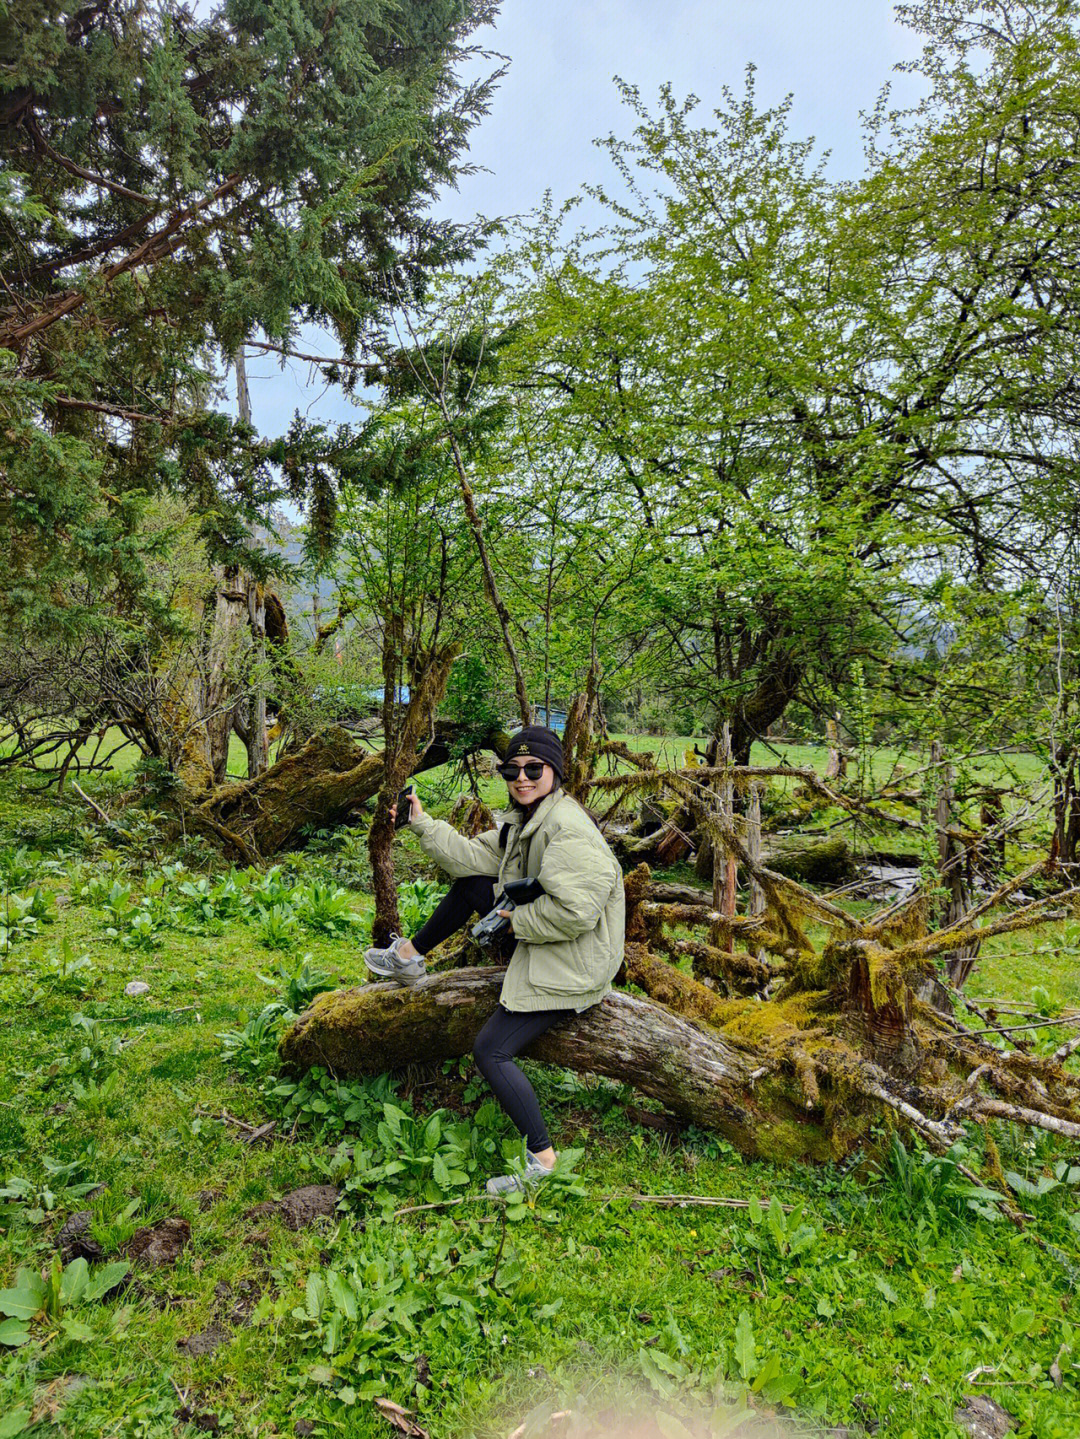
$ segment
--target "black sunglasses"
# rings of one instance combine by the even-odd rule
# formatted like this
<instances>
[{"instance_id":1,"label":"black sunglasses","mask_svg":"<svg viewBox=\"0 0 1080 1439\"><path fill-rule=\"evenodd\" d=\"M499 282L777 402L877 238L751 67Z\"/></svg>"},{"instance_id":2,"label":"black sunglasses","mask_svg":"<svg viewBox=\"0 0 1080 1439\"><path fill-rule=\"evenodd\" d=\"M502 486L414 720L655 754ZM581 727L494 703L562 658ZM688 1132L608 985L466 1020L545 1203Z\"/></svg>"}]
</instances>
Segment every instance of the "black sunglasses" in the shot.
<instances>
[{"instance_id":1,"label":"black sunglasses","mask_svg":"<svg viewBox=\"0 0 1080 1439\"><path fill-rule=\"evenodd\" d=\"M523 775L532 781L537 781L542 777L544 769L544 763L539 761L529 761L519 765L508 763L497 766L497 772L505 781L512 782L517 780Z\"/></svg>"}]
</instances>

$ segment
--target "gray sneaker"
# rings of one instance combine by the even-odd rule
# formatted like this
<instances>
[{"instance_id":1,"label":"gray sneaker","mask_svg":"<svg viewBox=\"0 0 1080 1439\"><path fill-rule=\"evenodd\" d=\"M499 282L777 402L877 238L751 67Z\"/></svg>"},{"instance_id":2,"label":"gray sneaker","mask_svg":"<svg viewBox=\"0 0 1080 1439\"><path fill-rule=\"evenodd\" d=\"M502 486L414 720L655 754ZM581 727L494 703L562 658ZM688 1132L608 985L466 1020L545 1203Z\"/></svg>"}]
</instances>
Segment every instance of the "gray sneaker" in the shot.
<instances>
[{"instance_id":1,"label":"gray sneaker","mask_svg":"<svg viewBox=\"0 0 1080 1439\"><path fill-rule=\"evenodd\" d=\"M369 971L380 978L392 980L402 985L411 986L426 974L426 967L423 955L403 959L399 951L406 941L402 936L392 935L390 945L385 948L372 947L365 952L364 961Z\"/></svg>"},{"instance_id":2,"label":"gray sneaker","mask_svg":"<svg viewBox=\"0 0 1080 1439\"><path fill-rule=\"evenodd\" d=\"M551 1171L539 1161L531 1151L526 1150L526 1167L523 1175L511 1174L500 1175L490 1178L486 1183L487 1194L497 1197L534 1187L550 1176Z\"/></svg>"}]
</instances>

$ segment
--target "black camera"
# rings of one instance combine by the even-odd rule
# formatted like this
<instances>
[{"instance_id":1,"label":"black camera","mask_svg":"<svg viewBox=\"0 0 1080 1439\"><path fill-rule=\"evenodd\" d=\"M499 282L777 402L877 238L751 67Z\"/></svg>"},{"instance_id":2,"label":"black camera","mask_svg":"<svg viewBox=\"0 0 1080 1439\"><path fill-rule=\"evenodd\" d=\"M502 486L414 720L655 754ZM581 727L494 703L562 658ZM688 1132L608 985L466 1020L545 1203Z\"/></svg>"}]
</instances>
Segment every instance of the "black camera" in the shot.
<instances>
[{"instance_id":1,"label":"black camera","mask_svg":"<svg viewBox=\"0 0 1080 1439\"><path fill-rule=\"evenodd\" d=\"M510 920L499 913L500 910L512 911L519 905L527 904L546 892L538 879L520 879L507 882L503 889L495 898L492 910L473 927L471 934L483 948L494 944L498 936L510 930Z\"/></svg>"}]
</instances>

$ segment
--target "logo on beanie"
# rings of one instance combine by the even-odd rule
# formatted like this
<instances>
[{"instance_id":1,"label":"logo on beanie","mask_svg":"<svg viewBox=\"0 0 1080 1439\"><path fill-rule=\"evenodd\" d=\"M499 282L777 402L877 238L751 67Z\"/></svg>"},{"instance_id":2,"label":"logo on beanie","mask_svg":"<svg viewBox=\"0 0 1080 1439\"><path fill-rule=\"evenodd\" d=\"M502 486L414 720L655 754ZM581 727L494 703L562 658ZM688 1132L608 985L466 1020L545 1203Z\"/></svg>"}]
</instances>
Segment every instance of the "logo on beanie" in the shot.
<instances>
[{"instance_id":1,"label":"logo on beanie","mask_svg":"<svg viewBox=\"0 0 1080 1439\"><path fill-rule=\"evenodd\" d=\"M516 753L519 755L528 755L530 752L529 745L523 743L518 746Z\"/></svg>"}]
</instances>

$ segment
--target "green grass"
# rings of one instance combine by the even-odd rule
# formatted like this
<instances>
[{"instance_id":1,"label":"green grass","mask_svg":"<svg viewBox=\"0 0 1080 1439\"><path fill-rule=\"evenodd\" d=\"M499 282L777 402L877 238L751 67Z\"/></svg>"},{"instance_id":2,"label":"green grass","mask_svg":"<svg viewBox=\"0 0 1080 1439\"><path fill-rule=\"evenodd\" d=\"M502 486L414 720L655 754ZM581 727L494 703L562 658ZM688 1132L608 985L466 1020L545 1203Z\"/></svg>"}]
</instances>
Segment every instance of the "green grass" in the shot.
<instances>
[{"instance_id":1,"label":"green grass","mask_svg":"<svg viewBox=\"0 0 1080 1439\"><path fill-rule=\"evenodd\" d=\"M997 937L981 957L967 988L973 999L998 999L1029 1004L1080 1007L1080 923L1065 921L1033 932Z\"/></svg>"},{"instance_id":2,"label":"green grass","mask_svg":"<svg viewBox=\"0 0 1080 1439\"><path fill-rule=\"evenodd\" d=\"M73 1211L90 1206L99 1242L114 1252L136 1227L178 1214L191 1224L192 1240L175 1267L143 1274L128 1292L78 1311L93 1337L73 1339L55 1324L37 1325L32 1343L0 1354L0 1413L41 1414L32 1435L188 1436L200 1432L176 1415L216 1414L224 1434L292 1434L307 1419L317 1435L385 1436L391 1432L363 1385L412 1410L433 1435L505 1436L532 1412L544 1434L550 1412L575 1407L607 1433L602 1410L639 1404L671 1416L663 1435L711 1432L704 1418L715 1394L734 1405L746 1381L762 1383L754 1402L796 1433L872 1423L881 1439L958 1436L952 1414L963 1395L981 1387L1017 1415L1021 1437L1069 1439L1080 1431L1074 1286L1080 1274L1080 1237L1069 1219L1080 1206L1068 1185L1024 1202L1036 1217L1022 1234L874 1176L868 1155L846 1167L779 1167L742 1161L730 1147L702 1134L659 1135L627 1115L628 1090L532 1067L559 1149L582 1147L583 1194L556 1192L507 1227L499 1287L489 1282L502 1236L498 1211L484 1203L390 1219L377 1203L296 1233L274 1218L245 1218L253 1205L331 1176L338 1135L282 1126L269 1146L251 1148L225 1115L256 1125L272 1109L256 1075L223 1061L221 1039L275 996L259 978L306 955L338 983L360 980L363 931L339 939L302 925L289 952L267 951L251 918L157 931L147 952L120 943L131 930L79 892L93 881L121 880L137 903L173 853L97 847L78 831L82 809L31 795L0 784L0 850L28 838L58 865L35 880L55 899L54 919L13 944L0 969L0 1001L8 1022L0 1065L0 1153L4 1176L27 1179L39 1199L4 1204L0 1285L12 1284L18 1266L47 1267L61 1222ZM418 1308L371 1378L360 1327L348 1339L361 1347L346 1362L324 1352L325 1327L301 1320L308 1277L360 1265L373 1296L392 1291L367 1268L389 1259ZM1054 1003L1076 1001L1076 926L1061 925L1038 936L1007 936L988 946L972 991L1027 1002L1040 985ZM804 1255L783 1254L765 1218L736 1209L639 1205L634 1194L679 1194L802 1203L813 1237ZM422 1117L443 1104L474 1117L484 1092L466 1066L460 1075L415 1070L398 1084L397 1099ZM364 864L354 837L288 858L286 880L364 882ZM1077 1147L1003 1127L998 1134L1004 1165L1034 1183ZM176 1342L218 1320L229 1337L212 1355L190 1358ZM226 1316L248 1284L266 1299L262 1323L229 1325ZM89 1200L63 1189L49 1170L75 1164L69 1182L108 1186ZM182 854L189 866L220 874L212 849L192 843ZM357 1146L375 1143L372 1118L355 1124ZM469 1322L459 1294L473 1294L479 1319ZM146 980L150 993L127 998L128 980ZM362 887L350 893L353 909L368 912ZM77 1014L100 1025L92 1043ZM1056 1358L1065 1380L1059 1390L1049 1375ZM985 1364L984 1388L964 1377Z\"/></svg>"},{"instance_id":3,"label":"green grass","mask_svg":"<svg viewBox=\"0 0 1080 1439\"><path fill-rule=\"evenodd\" d=\"M109 726L102 735L93 737L76 750L76 760L84 765L109 759L109 767L117 773L128 774L142 756L138 746L126 738L118 726ZM238 777L247 775L247 750L237 735L230 735L228 769L229 774ZM60 749L57 754L42 761L42 769L57 768L67 752L66 746ZM0 756L10 753L14 747L12 738L0 736Z\"/></svg>"},{"instance_id":4,"label":"green grass","mask_svg":"<svg viewBox=\"0 0 1080 1439\"><path fill-rule=\"evenodd\" d=\"M704 751L706 740L704 736L658 736L639 734L615 734L613 738L624 742L636 752L654 754L661 765L675 767L685 765L688 751ZM781 763L823 771L828 757L827 745L777 741L769 744L755 742L751 751L751 764L762 765ZM1011 774L1021 781L1030 781L1040 772L1040 762L1033 754L1009 754L981 756L970 761L972 776L979 781L994 781ZM111 767L122 773L128 772L139 759L138 747L126 739L118 727L110 726L100 740L96 736L78 749L76 758L87 763L96 752L102 758L113 752ZM874 783L881 784L895 778L897 774L920 769L925 762L925 757L888 746L875 746L870 759L869 773ZM235 734L230 737L228 773L238 776L246 774L246 749ZM0 735L0 755L10 752L12 741Z\"/></svg>"}]
</instances>

